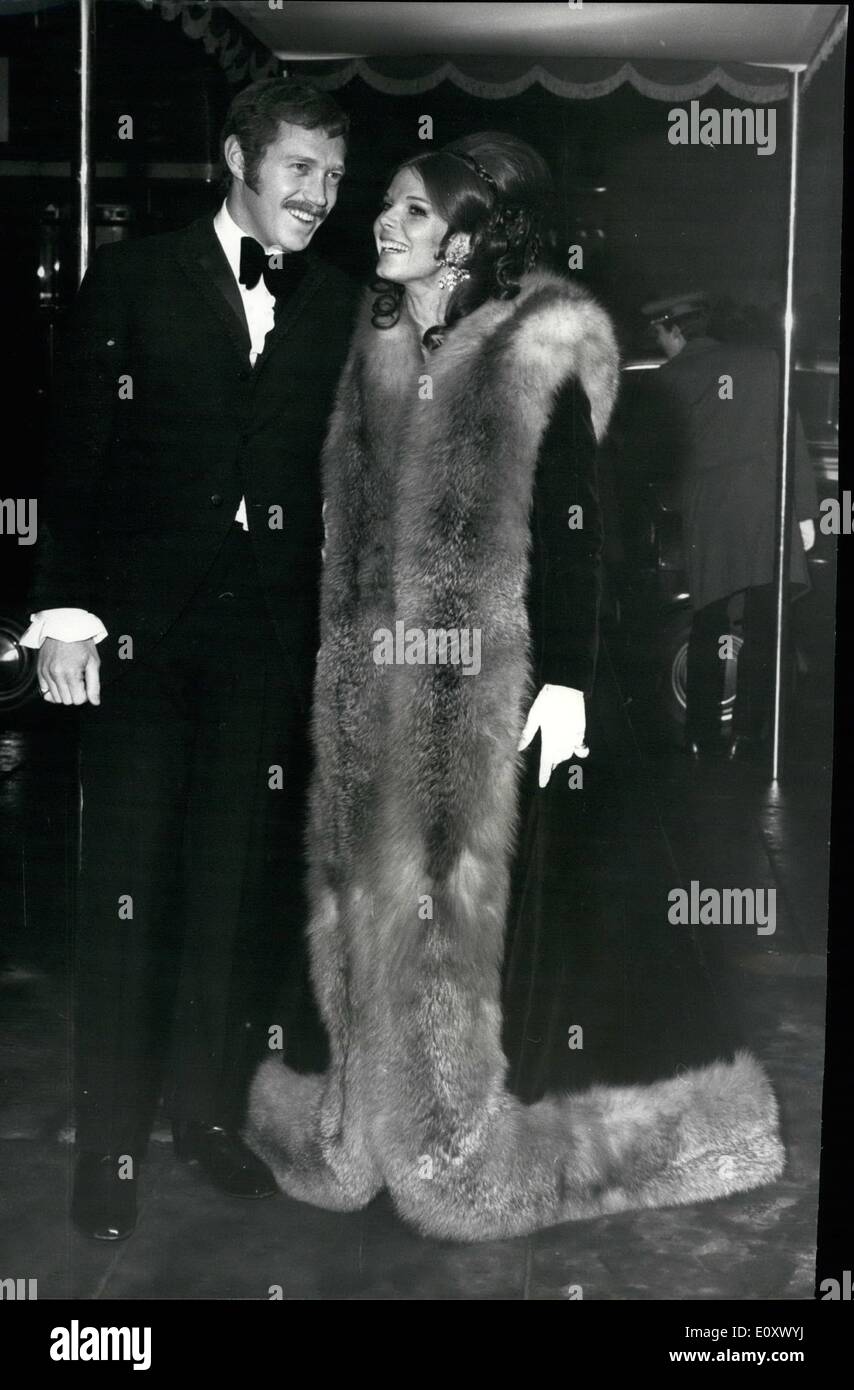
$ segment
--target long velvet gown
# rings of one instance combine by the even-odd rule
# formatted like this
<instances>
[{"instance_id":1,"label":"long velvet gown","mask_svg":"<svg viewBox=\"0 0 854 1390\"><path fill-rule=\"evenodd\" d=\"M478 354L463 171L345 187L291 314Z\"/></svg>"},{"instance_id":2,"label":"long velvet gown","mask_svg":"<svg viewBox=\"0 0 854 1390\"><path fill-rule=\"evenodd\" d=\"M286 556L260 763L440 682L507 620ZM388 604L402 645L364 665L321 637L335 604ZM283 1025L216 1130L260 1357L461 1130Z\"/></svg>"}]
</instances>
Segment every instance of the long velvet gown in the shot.
<instances>
[{"instance_id":1,"label":"long velvet gown","mask_svg":"<svg viewBox=\"0 0 854 1390\"><path fill-rule=\"evenodd\" d=\"M511 1089L530 1102L550 1090L580 1090L596 1081L615 1083L653 1080L730 1054L735 1042L714 991L711 975L690 928L669 924L667 892L678 884L653 812L637 744L605 647L598 642L598 614L603 533L596 474L596 451L587 398L572 382L561 391L538 456L532 512L532 550L528 600L535 682L569 686L585 691L590 758L574 761L583 781L564 763L555 770L546 789L538 788L539 737L525 753L504 966L504 1043ZM581 526L570 526L570 508L581 506Z\"/></svg>"}]
</instances>

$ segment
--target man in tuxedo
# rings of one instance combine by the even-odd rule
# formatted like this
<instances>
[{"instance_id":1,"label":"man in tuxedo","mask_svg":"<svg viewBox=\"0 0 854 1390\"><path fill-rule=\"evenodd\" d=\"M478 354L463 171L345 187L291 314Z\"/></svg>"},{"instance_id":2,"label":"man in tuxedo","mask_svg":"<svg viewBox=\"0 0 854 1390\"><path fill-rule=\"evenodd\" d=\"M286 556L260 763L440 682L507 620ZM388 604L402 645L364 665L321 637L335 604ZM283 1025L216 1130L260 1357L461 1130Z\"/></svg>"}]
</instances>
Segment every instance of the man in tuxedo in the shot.
<instances>
[{"instance_id":1,"label":"man in tuxedo","mask_svg":"<svg viewBox=\"0 0 854 1390\"><path fill-rule=\"evenodd\" d=\"M101 1240L126 1237L135 1225L137 1181L171 1043L165 1099L178 1156L196 1161L222 1191L257 1198L275 1191L271 1175L239 1139L246 1084L270 1025L271 996L288 942L300 935L299 854L322 539L319 454L336 381L347 349L355 298L351 281L308 251L312 237L334 206L344 169L348 119L332 100L302 81L276 78L253 84L234 100L225 121L223 155L232 182L220 211L183 230L103 248L97 253L73 309L57 377L29 646L39 646L39 688L48 704L80 708L81 792L80 860L75 935L77 1160L71 1214L79 1229Z\"/></svg>"}]
</instances>

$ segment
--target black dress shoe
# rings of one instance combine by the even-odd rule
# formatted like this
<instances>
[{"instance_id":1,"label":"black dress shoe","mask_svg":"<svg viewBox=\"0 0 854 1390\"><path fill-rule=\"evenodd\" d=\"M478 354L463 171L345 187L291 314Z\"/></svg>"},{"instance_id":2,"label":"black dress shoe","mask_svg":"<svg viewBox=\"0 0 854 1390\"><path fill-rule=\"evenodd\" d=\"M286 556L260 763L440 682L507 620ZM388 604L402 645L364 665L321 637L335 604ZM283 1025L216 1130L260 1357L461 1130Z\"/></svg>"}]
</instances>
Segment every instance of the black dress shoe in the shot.
<instances>
[{"instance_id":1,"label":"black dress shoe","mask_svg":"<svg viewBox=\"0 0 854 1390\"><path fill-rule=\"evenodd\" d=\"M260 1198L274 1195L278 1188L270 1171L247 1147L237 1134L223 1127L194 1121L174 1121L172 1127L174 1149L177 1156L185 1161L197 1161L205 1173L218 1189L230 1195L248 1198Z\"/></svg>"},{"instance_id":2,"label":"black dress shoe","mask_svg":"<svg viewBox=\"0 0 854 1390\"><path fill-rule=\"evenodd\" d=\"M683 745L683 751L695 761L719 759L722 755L722 748L719 740L686 736Z\"/></svg>"},{"instance_id":3,"label":"black dress shoe","mask_svg":"<svg viewBox=\"0 0 854 1390\"><path fill-rule=\"evenodd\" d=\"M119 1155L84 1152L78 1158L75 1173L71 1209L71 1217L74 1224L82 1233L97 1240L114 1241L128 1237L135 1228L137 1216L137 1182L134 1159L134 1175L120 1176L127 1165L128 1154Z\"/></svg>"},{"instance_id":4,"label":"black dress shoe","mask_svg":"<svg viewBox=\"0 0 854 1390\"><path fill-rule=\"evenodd\" d=\"M755 762L759 761L766 749L765 741L758 736L741 734L734 737L727 751L727 759L732 762Z\"/></svg>"}]
</instances>

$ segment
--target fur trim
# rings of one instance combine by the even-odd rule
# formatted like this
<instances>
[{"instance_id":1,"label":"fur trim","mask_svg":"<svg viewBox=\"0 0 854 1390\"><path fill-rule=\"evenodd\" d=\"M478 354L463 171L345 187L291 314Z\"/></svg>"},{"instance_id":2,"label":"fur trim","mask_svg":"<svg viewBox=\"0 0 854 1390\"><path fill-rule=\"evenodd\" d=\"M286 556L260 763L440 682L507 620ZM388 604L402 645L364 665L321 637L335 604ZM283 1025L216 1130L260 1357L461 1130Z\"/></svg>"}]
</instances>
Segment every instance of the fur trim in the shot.
<instances>
[{"instance_id":1,"label":"fur trim","mask_svg":"<svg viewBox=\"0 0 854 1390\"><path fill-rule=\"evenodd\" d=\"M419 1152L420 1131L414 1124L409 1142L389 1146L386 1164L373 1164L367 1154L334 1152L335 1163L323 1163L320 1146L307 1153L304 1140L322 1113L323 1079L301 1076L270 1059L259 1070L252 1088L252 1148L269 1163L281 1188L292 1196L332 1210L361 1208L387 1183L399 1213L425 1235L468 1242L506 1238L563 1222L644 1209L687 1205L757 1188L780 1178L784 1165L776 1102L765 1072L754 1058L742 1051L731 1064L719 1062L649 1086L597 1087L578 1095L546 1099L528 1108L506 1095L450 1153Z\"/></svg>"},{"instance_id":2,"label":"fur trim","mask_svg":"<svg viewBox=\"0 0 854 1390\"><path fill-rule=\"evenodd\" d=\"M301 1077L272 1060L261 1067L251 1089L247 1139L292 1196L334 1209L356 1209L386 1185L400 1213L426 1234L470 1240L504 1236L611 1211L705 1199L771 1181L783 1168L773 1094L758 1064L746 1056L646 1088L602 1088L525 1107L507 1092L501 1043L500 978L520 764L518 742L530 695L526 593L531 495L538 452L558 390L571 377L583 385L598 438L606 431L617 389L618 355L609 319L588 293L552 275L527 275L515 301L486 304L460 323L426 366L414 327L405 316L391 330L374 330L365 304L333 411L323 463L328 532L313 722L316 763L310 810L312 984L330 1037L331 1065L325 1077ZM469 628L481 631L481 671L470 679L449 665L376 665L373 635L400 620L409 628Z\"/></svg>"}]
</instances>

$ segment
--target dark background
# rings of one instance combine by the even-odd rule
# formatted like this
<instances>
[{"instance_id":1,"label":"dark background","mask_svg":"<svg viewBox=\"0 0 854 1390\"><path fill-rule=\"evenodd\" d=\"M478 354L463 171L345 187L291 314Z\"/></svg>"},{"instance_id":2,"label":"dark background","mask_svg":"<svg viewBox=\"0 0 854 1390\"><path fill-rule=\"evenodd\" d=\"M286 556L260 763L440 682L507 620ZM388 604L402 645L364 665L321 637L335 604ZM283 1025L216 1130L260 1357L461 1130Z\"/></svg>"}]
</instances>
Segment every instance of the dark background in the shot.
<instances>
[{"instance_id":1,"label":"dark background","mask_svg":"<svg viewBox=\"0 0 854 1390\"><path fill-rule=\"evenodd\" d=\"M786 228L788 103L777 104L777 154L762 157L749 147L670 146L666 114L676 103L645 98L627 83L605 98L567 101L536 84L510 100L489 100L470 96L449 82L415 96L386 96L356 78L337 93L354 118L348 180L336 216L315 241L357 273L368 268L369 230L384 179L399 160L419 149L418 117L430 114L437 147L464 131L487 127L515 130L546 154L556 178L559 196L558 238L567 246L586 232L587 272L620 318L629 324L639 302L669 281L699 283L711 291L764 307L780 303ZM98 0L94 146L99 163L124 166L121 177L100 177L96 199L131 203L134 233L175 227L217 202L212 174L219 157L219 131L233 88L215 57L156 9L146 10L134 0ZM74 196L69 178L33 170L33 162L74 161L78 126L76 5L61 3L32 15L0 16L0 54L9 58L9 141L2 146L3 216L21 237L21 275L33 274L31 235L50 202L65 212ZM798 282L802 345L832 350L836 337L840 237L844 50L841 44L814 76L804 95ZM703 107L745 104L715 88L702 99ZM134 117L134 140L118 140L118 119L125 113ZM246 31L224 12L217 12L217 25L230 25L246 40ZM152 179L150 165L173 165ZM297 63L289 70L310 73L311 63Z\"/></svg>"},{"instance_id":2,"label":"dark background","mask_svg":"<svg viewBox=\"0 0 854 1390\"><path fill-rule=\"evenodd\" d=\"M762 157L749 147L671 146L667 140L669 102L646 99L626 84L606 98L567 101L536 84L510 100L487 100L468 95L449 82L416 96L388 96L355 79L336 93L354 120L347 180L336 213L315 239L316 247L359 276L370 271L370 227L386 176L400 159L425 146L418 139L418 116L431 115L437 147L464 131L490 127L515 131L537 146L549 160L558 186L558 248L581 241L585 249L585 275L617 317L628 347L637 347L637 306L653 294L699 285L741 309L768 316L782 304L787 200L788 102L777 105L777 154ZM171 229L218 205L219 128L234 88L205 44L134 0L99 0L97 18L94 150L98 165L99 237ZM0 52L9 62L9 140L0 146L0 214L15 272L5 290L18 345L8 386L13 399L43 385L44 318L67 301L75 287L72 173L78 126L76 5L60 3L29 15L0 15ZM838 315L844 52L841 44L814 76L804 96L798 275L799 351L834 354ZM120 234L108 223L110 203L129 209L130 222ZM745 104L716 88L701 100L704 107ZM134 121L134 139L118 140L118 117L130 114ZM245 30L221 10L216 20L250 42ZM301 63L289 70L310 73L312 64Z\"/></svg>"}]
</instances>

